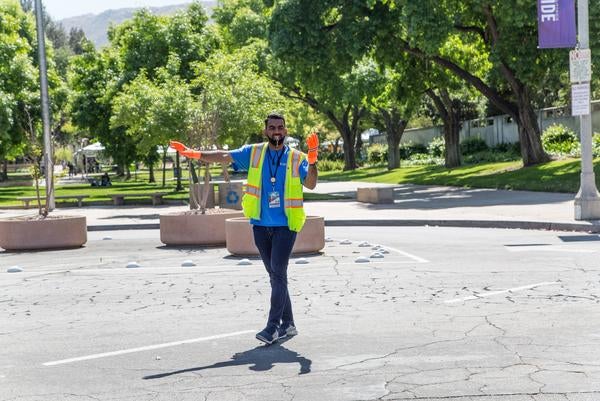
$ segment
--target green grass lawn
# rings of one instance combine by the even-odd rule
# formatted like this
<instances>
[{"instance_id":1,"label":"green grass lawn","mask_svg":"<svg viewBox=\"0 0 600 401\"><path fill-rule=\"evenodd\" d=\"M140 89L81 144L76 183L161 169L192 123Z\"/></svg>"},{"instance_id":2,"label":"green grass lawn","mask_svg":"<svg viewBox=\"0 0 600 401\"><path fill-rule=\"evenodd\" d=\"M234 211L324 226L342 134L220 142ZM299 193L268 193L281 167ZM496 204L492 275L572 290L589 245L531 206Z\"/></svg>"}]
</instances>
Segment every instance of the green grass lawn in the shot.
<instances>
[{"instance_id":1,"label":"green grass lawn","mask_svg":"<svg viewBox=\"0 0 600 401\"><path fill-rule=\"evenodd\" d=\"M125 180L124 178L111 176L112 186L108 187L93 187L89 184L79 184L59 185L55 186L55 195L88 195L88 198L83 199L83 204L112 204L109 194L140 194L158 192L164 192L168 193L163 199L177 201L188 201L189 197L188 188L187 171L184 170L183 191L176 191L176 182L173 178L173 173L171 169L166 175L166 185L162 187L162 173L155 173L156 183L148 183L148 172L144 171L132 176L131 180ZM15 198L20 197L36 196L35 187L31 186L16 186L12 187L0 187L0 207L21 206L22 202ZM344 199L344 196L306 193L305 200L321 200ZM127 203L151 204L150 198L128 198ZM223 180L218 174L220 169L210 170L214 180ZM73 204L75 200L65 200L57 199L59 205L64 202ZM40 186L40 195L45 197L45 188ZM232 175L231 180L240 178Z\"/></svg>"},{"instance_id":2,"label":"green grass lawn","mask_svg":"<svg viewBox=\"0 0 600 401\"><path fill-rule=\"evenodd\" d=\"M442 185L466 187L522 190L575 193L579 190L580 174L580 159L564 159L529 167L523 167L520 161L493 163L483 163L475 165L463 166L453 169L447 169L442 166L423 166L403 167L390 171L383 167L369 167L347 172L334 171L320 173L320 179L336 181L365 181L396 184L407 183L427 185ZM600 187L600 159L596 159L594 164L597 186Z\"/></svg>"},{"instance_id":3,"label":"green grass lawn","mask_svg":"<svg viewBox=\"0 0 600 401\"><path fill-rule=\"evenodd\" d=\"M338 171L320 172L320 179L331 181L364 181L397 184L407 183L427 185L442 185L479 188L489 188L574 193L578 192L580 179L580 159L563 159L525 168L520 161L493 163L484 163L451 169L447 169L441 166L419 166L403 167L390 171L383 167L368 167L346 172ZM156 172L156 183L147 183L148 173L144 172L139 173L130 180L112 177L112 187L92 187L88 185L64 185L56 187L56 195L81 194L90 195L84 200L84 204L97 203L110 203L109 193L137 193L168 192L164 199L185 201L188 199L187 180L183 181L184 191L175 191L172 168L167 173L166 187L162 187L162 172ZM21 202L15 199L20 196L35 196L35 188L31 186L20 187L0 187L0 206L20 206ZM345 199L339 196L305 193L305 200L326 200ZM600 159L596 159L594 168L598 187L600 188ZM222 179L216 175L219 171L213 170L214 179ZM151 203L147 198L139 203ZM45 188L41 188L42 196ZM187 179L187 171L184 175Z\"/></svg>"}]
</instances>

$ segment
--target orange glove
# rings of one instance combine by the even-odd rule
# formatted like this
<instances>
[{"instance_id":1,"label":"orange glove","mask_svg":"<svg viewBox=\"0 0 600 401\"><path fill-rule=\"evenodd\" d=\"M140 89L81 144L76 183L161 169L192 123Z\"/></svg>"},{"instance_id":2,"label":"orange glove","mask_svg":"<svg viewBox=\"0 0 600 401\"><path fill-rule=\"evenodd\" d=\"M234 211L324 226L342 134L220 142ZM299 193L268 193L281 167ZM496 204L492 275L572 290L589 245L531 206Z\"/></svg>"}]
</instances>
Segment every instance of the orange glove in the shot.
<instances>
[{"instance_id":1,"label":"orange glove","mask_svg":"<svg viewBox=\"0 0 600 401\"><path fill-rule=\"evenodd\" d=\"M313 132L307 137L306 141L308 148L308 163L311 165L316 163L317 162L318 154L319 140L317 134Z\"/></svg>"},{"instance_id":2,"label":"orange glove","mask_svg":"<svg viewBox=\"0 0 600 401\"><path fill-rule=\"evenodd\" d=\"M171 140L169 143L169 146L179 152L186 151L184 150L188 150L187 146L186 146L180 142Z\"/></svg>"},{"instance_id":3,"label":"orange glove","mask_svg":"<svg viewBox=\"0 0 600 401\"><path fill-rule=\"evenodd\" d=\"M189 148L183 144L177 141L172 141L172 139L168 145L177 151L182 155L188 158L195 159L200 159L201 155L201 152Z\"/></svg>"}]
</instances>

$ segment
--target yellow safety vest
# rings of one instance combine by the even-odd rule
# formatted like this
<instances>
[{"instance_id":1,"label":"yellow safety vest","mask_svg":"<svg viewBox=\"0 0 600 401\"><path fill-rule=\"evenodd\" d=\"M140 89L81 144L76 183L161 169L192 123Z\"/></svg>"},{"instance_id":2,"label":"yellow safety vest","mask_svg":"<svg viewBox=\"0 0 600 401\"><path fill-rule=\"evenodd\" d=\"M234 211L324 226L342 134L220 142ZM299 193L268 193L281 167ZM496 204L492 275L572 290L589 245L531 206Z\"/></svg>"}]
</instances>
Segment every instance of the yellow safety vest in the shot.
<instances>
[{"instance_id":1,"label":"yellow safety vest","mask_svg":"<svg viewBox=\"0 0 600 401\"><path fill-rule=\"evenodd\" d=\"M289 149L286 167L286 177L284 185L284 209L288 222L288 226L291 231L299 232L302 228L305 222L306 218L303 206L303 188L300 177L299 168L301 163L307 156L303 153L293 149ZM267 143L260 143L252 146L246 189L242 199L242 206L244 215L249 218L259 220L261 212L261 190L263 163L268 146Z\"/></svg>"}]
</instances>

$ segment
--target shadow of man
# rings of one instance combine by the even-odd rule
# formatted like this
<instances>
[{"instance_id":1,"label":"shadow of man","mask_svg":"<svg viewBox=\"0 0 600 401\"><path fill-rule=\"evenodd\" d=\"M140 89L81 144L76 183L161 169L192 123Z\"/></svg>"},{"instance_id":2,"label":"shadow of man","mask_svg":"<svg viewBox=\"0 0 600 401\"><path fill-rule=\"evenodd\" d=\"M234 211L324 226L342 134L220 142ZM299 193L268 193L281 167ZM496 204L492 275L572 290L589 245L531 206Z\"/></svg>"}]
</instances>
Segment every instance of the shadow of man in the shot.
<instances>
[{"instance_id":1,"label":"shadow of man","mask_svg":"<svg viewBox=\"0 0 600 401\"><path fill-rule=\"evenodd\" d=\"M299 375L310 373L312 361L302 356L296 352L290 350L282 346L283 341L280 342L270 346L261 345L250 350L234 354L228 361L219 362L209 365L156 374L142 377L144 380L157 379L173 375L210 369L246 365L250 365L249 369L255 371L266 371L271 369L275 364L282 363L298 363L300 367Z\"/></svg>"}]
</instances>

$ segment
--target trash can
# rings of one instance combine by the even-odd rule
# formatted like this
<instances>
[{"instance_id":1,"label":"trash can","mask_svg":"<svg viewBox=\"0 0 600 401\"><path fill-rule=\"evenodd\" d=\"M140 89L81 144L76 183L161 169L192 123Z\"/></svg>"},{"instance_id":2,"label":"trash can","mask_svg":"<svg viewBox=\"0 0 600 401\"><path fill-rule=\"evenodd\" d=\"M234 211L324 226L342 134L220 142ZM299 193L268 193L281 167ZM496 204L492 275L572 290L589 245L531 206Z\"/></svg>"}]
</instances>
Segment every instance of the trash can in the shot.
<instances>
[{"instance_id":1,"label":"trash can","mask_svg":"<svg viewBox=\"0 0 600 401\"><path fill-rule=\"evenodd\" d=\"M219 206L223 208L241 210L243 205L241 204L243 192L243 186L242 182L237 182L233 183L218 183L218 192Z\"/></svg>"}]
</instances>

